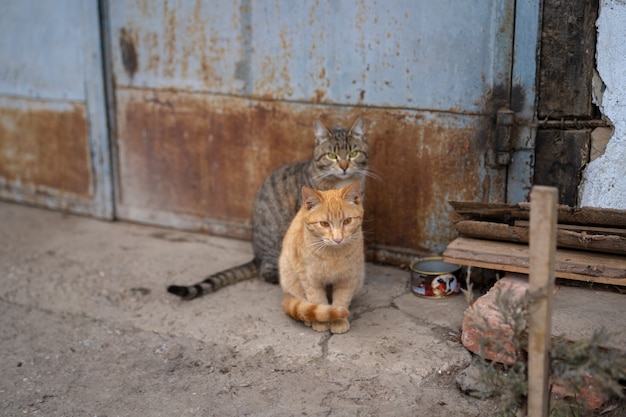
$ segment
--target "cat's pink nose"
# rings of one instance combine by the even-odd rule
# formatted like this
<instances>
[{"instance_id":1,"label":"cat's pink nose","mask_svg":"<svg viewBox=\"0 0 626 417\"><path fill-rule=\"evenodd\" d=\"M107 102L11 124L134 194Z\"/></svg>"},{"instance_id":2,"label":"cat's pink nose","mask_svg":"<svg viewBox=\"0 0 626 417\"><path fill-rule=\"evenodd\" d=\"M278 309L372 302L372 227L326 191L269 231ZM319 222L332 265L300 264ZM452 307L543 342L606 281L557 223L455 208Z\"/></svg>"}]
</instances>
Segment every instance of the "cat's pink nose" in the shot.
<instances>
[{"instance_id":1,"label":"cat's pink nose","mask_svg":"<svg viewBox=\"0 0 626 417\"><path fill-rule=\"evenodd\" d=\"M333 241L338 244L342 242L343 241L343 237L335 237L334 236Z\"/></svg>"}]
</instances>

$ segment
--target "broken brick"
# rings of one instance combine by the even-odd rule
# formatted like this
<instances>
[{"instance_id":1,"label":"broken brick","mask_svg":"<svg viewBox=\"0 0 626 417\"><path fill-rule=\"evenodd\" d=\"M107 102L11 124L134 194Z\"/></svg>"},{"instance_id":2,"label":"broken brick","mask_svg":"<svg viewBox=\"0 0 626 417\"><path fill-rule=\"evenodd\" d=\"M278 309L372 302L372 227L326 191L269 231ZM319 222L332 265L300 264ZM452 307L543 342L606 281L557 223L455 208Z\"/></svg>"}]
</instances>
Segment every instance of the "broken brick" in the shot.
<instances>
[{"instance_id":1,"label":"broken brick","mask_svg":"<svg viewBox=\"0 0 626 417\"><path fill-rule=\"evenodd\" d=\"M511 296L513 300L519 300L527 294L528 288L528 281L521 278L507 276L497 281L495 285L485 295L480 297L469 307L465 311L462 326L462 344L468 350L489 360L510 365L514 364L518 359L519 352L516 352L512 342L513 330L510 325L506 323L502 313L497 309L496 297L506 293Z\"/></svg>"}]
</instances>

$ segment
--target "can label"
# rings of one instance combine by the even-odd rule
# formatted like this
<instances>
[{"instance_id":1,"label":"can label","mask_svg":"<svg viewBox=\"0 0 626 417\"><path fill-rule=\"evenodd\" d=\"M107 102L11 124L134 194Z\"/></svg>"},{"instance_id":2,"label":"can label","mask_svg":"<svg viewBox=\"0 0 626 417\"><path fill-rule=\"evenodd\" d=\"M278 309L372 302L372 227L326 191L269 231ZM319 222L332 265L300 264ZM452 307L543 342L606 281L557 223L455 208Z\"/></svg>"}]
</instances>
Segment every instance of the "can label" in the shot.
<instances>
[{"instance_id":1,"label":"can label","mask_svg":"<svg viewBox=\"0 0 626 417\"><path fill-rule=\"evenodd\" d=\"M430 297L443 297L451 295L458 292L460 288L456 277L452 274L447 273L436 276L418 273L414 271L412 274L412 290L415 294Z\"/></svg>"}]
</instances>

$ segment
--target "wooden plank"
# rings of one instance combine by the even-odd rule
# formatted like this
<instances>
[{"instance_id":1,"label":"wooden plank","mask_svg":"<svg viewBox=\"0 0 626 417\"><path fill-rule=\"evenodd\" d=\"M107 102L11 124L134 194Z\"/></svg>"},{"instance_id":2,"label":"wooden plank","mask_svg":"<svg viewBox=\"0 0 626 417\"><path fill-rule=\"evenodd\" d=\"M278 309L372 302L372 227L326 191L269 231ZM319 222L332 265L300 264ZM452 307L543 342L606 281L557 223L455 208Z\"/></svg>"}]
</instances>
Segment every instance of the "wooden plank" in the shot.
<instances>
[{"instance_id":1,"label":"wooden plank","mask_svg":"<svg viewBox=\"0 0 626 417\"><path fill-rule=\"evenodd\" d=\"M461 237L451 242L443 253L444 261L490 269L529 274L529 257L527 245L508 242L501 242ZM564 249L558 249L556 253L555 266L555 277L560 278L616 285L626 286L626 258L622 256L590 253Z\"/></svg>"},{"instance_id":2,"label":"wooden plank","mask_svg":"<svg viewBox=\"0 0 626 417\"><path fill-rule=\"evenodd\" d=\"M584 232L587 234L596 234L611 235L622 236L626 237L626 229L615 228L607 227L602 227L581 225L563 224L557 224L557 229L566 230L579 231ZM525 220L517 220L514 222L514 226L529 227L529 222Z\"/></svg>"},{"instance_id":3,"label":"wooden plank","mask_svg":"<svg viewBox=\"0 0 626 417\"><path fill-rule=\"evenodd\" d=\"M557 187L559 191L559 203L571 206L576 206L578 202L578 190L582 169L589 159L590 129L584 130L568 130L552 129L550 130L538 130L535 145L535 162L533 183L537 185L544 185Z\"/></svg>"},{"instance_id":4,"label":"wooden plank","mask_svg":"<svg viewBox=\"0 0 626 417\"><path fill-rule=\"evenodd\" d=\"M570 117L587 118L593 115L592 94L592 80L596 39L595 22L598 16L598 0L575 0L565 1L547 0L543 2L540 55L538 73L538 95L537 111L540 119L548 117L553 118Z\"/></svg>"},{"instance_id":5,"label":"wooden plank","mask_svg":"<svg viewBox=\"0 0 626 417\"><path fill-rule=\"evenodd\" d=\"M474 219L496 220L513 223L516 220L529 220L529 203L523 203L514 204L494 203L448 201L459 215L470 217ZM609 209L590 207L577 208L565 206L558 206L558 224L571 224L595 226L602 226L618 228L626 228L626 210Z\"/></svg>"},{"instance_id":6,"label":"wooden plank","mask_svg":"<svg viewBox=\"0 0 626 417\"><path fill-rule=\"evenodd\" d=\"M563 228L557 224L557 247L586 250L597 252L626 255L626 229L611 229L621 231L620 235L591 234L587 232L585 228L581 226L582 231L578 231L568 230L568 224ZM524 223L528 226L528 221L516 221L514 227L504 223L499 223L470 220L464 220L456 223L455 228L462 236L522 243L529 243L529 230L527 226L516 226L520 223Z\"/></svg>"},{"instance_id":7,"label":"wooden plank","mask_svg":"<svg viewBox=\"0 0 626 417\"><path fill-rule=\"evenodd\" d=\"M473 219L486 220L497 220L507 222L511 222L515 220L528 220L529 216L528 209L522 203L518 204L492 203L455 201L449 201L449 203L459 215L466 216Z\"/></svg>"},{"instance_id":8,"label":"wooden plank","mask_svg":"<svg viewBox=\"0 0 626 417\"><path fill-rule=\"evenodd\" d=\"M531 189L530 235L529 250L530 262L529 289L531 296L529 303L529 316L528 320L529 330L528 359L528 413L530 417L547 417L549 409L549 387L550 368L549 364L552 321L551 321L554 286L554 272L555 260L558 189L553 187L535 186Z\"/></svg>"}]
</instances>

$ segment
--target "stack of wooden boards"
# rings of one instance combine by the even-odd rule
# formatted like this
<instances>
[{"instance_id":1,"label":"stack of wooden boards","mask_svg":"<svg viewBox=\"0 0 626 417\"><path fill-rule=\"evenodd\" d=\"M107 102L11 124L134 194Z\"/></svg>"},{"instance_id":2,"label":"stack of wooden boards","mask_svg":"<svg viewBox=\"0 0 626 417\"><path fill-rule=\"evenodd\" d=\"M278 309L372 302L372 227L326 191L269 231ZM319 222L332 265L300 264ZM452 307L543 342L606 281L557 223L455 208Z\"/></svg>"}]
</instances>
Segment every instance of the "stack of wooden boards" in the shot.
<instances>
[{"instance_id":1,"label":"stack of wooden boards","mask_svg":"<svg viewBox=\"0 0 626 417\"><path fill-rule=\"evenodd\" d=\"M557 250L555 262L555 277L560 278L599 283L626 286L626 211L622 210L591 208L575 208L560 205L558 209L557 240ZM444 261L490 269L528 274L529 262L528 246L530 203L502 204L467 202L450 202L461 219L454 224L460 236L448 245L443 254Z\"/></svg>"}]
</instances>

